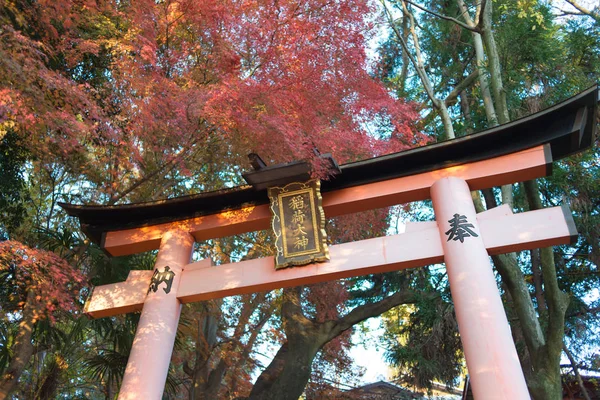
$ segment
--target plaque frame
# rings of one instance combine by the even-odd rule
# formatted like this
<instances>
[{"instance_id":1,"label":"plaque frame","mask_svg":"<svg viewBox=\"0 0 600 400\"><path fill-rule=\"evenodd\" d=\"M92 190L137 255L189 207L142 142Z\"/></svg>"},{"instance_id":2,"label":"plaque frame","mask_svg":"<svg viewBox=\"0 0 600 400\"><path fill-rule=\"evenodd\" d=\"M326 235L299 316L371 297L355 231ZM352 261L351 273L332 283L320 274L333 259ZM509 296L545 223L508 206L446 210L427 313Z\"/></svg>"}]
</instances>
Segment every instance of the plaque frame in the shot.
<instances>
[{"instance_id":1,"label":"plaque frame","mask_svg":"<svg viewBox=\"0 0 600 400\"><path fill-rule=\"evenodd\" d=\"M289 183L282 187L275 186L268 189L268 194L270 201L270 207L272 215L271 224L272 230L275 236L275 245L276 249L275 260L275 268L279 269L310 264L316 262L325 262L330 260L329 251L325 229L325 216L322 205L322 197L320 191L320 181L315 179L304 182L295 182ZM289 251L289 228L286 223L290 217L285 211L284 207L285 199L308 194L309 204L310 223L303 225L304 229L310 226L310 235L314 243L313 249L295 251Z\"/></svg>"}]
</instances>

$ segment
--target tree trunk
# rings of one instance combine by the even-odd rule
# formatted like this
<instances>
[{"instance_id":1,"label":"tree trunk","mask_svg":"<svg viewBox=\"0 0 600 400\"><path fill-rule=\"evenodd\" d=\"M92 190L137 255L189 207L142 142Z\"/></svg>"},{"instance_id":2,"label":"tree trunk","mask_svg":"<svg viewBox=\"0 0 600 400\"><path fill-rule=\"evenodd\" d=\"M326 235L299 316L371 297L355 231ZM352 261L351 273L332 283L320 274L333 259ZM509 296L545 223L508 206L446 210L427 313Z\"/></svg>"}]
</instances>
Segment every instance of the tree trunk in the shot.
<instances>
[{"instance_id":1,"label":"tree trunk","mask_svg":"<svg viewBox=\"0 0 600 400\"><path fill-rule=\"evenodd\" d=\"M492 22L492 1L490 0L485 2L485 8L481 10L483 22L482 32L481 36L485 44L491 79L491 84L494 100L494 107L497 120L501 125L510 122L510 118L506 98L506 93L503 87L500 59L491 26ZM501 189L502 193L502 203L512 206L513 202L513 194L511 185L503 185Z\"/></svg>"},{"instance_id":2,"label":"tree trunk","mask_svg":"<svg viewBox=\"0 0 600 400\"><path fill-rule=\"evenodd\" d=\"M444 128L444 139L446 140L455 138L455 135L451 118L447 107L444 101L436 100L437 105Z\"/></svg>"},{"instance_id":3,"label":"tree trunk","mask_svg":"<svg viewBox=\"0 0 600 400\"><path fill-rule=\"evenodd\" d=\"M260 376L252 390L249 399L254 400L297 400L302 393L306 384L310 378L312 361L322 346L332 338L316 329L324 324L318 324L307 318L303 313L301 303L300 287L288 289L284 289L281 309L283 326L287 339L286 343L282 346L269 366Z\"/></svg>"},{"instance_id":4,"label":"tree trunk","mask_svg":"<svg viewBox=\"0 0 600 400\"><path fill-rule=\"evenodd\" d=\"M304 337L298 337L289 341L280 349L272 363L277 367L274 371L270 371L265 377L261 374L248 399L251 400L297 400L302 394L306 385L310 378L312 362L318 352L328 341L323 335L311 334Z\"/></svg>"},{"instance_id":5,"label":"tree trunk","mask_svg":"<svg viewBox=\"0 0 600 400\"><path fill-rule=\"evenodd\" d=\"M210 377L211 373L211 366L210 359L213 349L216 344L217 340L218 321L216 316L218 313L219 305L212 301L208 301L200 304L203 309L198 319L198 331L196 341L194 362L193 367L189 367L188 362L184 363L184 371L191 377L190 400L202 400L210 398L205 395L209 390L211 381Z\"/></svg>"},{"instance_id":6,"label":"tree trunk","mask_svg":"<svg viewBox=\"0 0 600 400\"><path fill-rule=\"evenodd\" d=\"M533 397L537 399L561 399L562 387L560 368L560 360L563 349L565 315L569 302L569 295L561 291L558 285L555 262L552 248L540 248L541 263L544 286L544 296L546 303L547 313L545 334L546 342L538 356L534 358L532 353L532 358L534 362L534 373L530 385ZM542 209L537 182L534 180L523 183L530 210Z\"/></svg>"},{"instance_id":7,"label":"tree trunk","mask_svg":"<svg viewBox=\"0 0 600 400\"><path fill-rule=\"evenodd\" d=\"M38 400L48 400L55 399L58 386L63 374L62 374L66 366L62 357L58 354L54 354L48 364L41 384L37 390L37 393L35 397Z\"/></svg>"},{"instance_id":8,"label":"tree trunk","mask_svg":"<svg viewBox=\"0 0 600 400\"><path fill-rule=\"evenodd\" d=\"M498 119L490 91L488 82L484 49L481 33L472 31L472 35L475 52L477 68L479 72L479 80L484 107L489 127L493 127L498 125ZM467 8L462 0L458 0L458 5L461 11L461 15L465 20L468 25L474 28L476 25L474 21L470 16ZM475 19L477 20L479 16L476 15Z\"/></svg>"},{"instance_id":9,"label":"tree trunk","mask_svg":"<svg viewBox=\"0 0 600 400\"><path fill-rule=\"evenodd\" d=\"M445 101L436 97L431 80L429 78L425 69L424 61L421 53L419 40L415 28L414 16L409 10L405 1L402 1L402 6L403 18L409 21L408 28L412 37L415 54L414 58L409 52L409 49L405 38L395 25L392 14L387 7L385 0L381 0L392 29L401 45L403 49L403 53L409 58L421 81L427 95L432 102L434 108L438 111L444 127L444 135L445 139L452 139L456 137L453 128L452 121Z\"/></svg>"},{"instance_id":10,"label":"tree trunk","mask_svg":"<svg viewBox=\"0 0 600 400\"><path fill-rule=\"evenodd\" d=\"M248 400L297 400L301 395L311 375L311 369L312 363L319 350L330 341L354 325L370 317L378 315L397 305L413 303L417 300L417 295L413 292L406 290L398 292L378 302L357 307L345 316L340 318L319 323L309 319L303 314L300 302L300 288L284 289L282 308L282 318L287 340L282 346L271 363L260 375L252 390Z\"/></svg>"},{"instance_id":11,"label":"tree trunk","mask_svg":"<svg viewBox=\"0 0 600 400\"><path fill-rule=\"evenodd\" d=\"M500 124L504 124L510 122L506 98L506 94L503 85L501 71L500 60L492 29L492 1L486 1L485 8L481 11L483 14L482 38L485 44L490 72L491 78L491 86L493 94L496 113Z\"/></svg>"},{"instance_id":12,"label":"tree trunk","mask_svg":"<svg viewBox=\"0 0 600 400\"><path fill-rule=\"evenodd\" d=\"M35 295L32 291L28 291L27 298L23 310L23 315L22 319L19 323L19 328L14 345L14 354L6 370L0 380L0 400L7 399L10 394L15 388L22 373L30 359L33 353L33 346L31 340L34 327L37 317L37 311L35 305Z\"/></svg>"},{"instance_id":13,"label":"tree trunk","mask_svg":"<svg viewBox=\"0 0 600 400\"><path fill-rule=\"evenodd\" d=\"M487 119L490 126L491 127L498 125L498 119L489 88L489 85L487 77L487 72L485 66L486 62L485 61L483 44L481 34L473 32L472 34L475 46L477 67L479 71L479 79L483 101Z\"/></svg>"},{"instance_id":14,"label":"tree trunk","mask_svg":"<svg viewBox=\"0 0 600 400\"><path fill-rule=\"evenodd\" d=\"M406 51L402 51L402 64L400 76L400 84L399 97L401 98L406 97L406 83L408 76L408 69L410 60ZM402 21L402 33L404 42L408 41L409 31L409 21L407 16L403 16Z\"/></svg>"}]
</instances>

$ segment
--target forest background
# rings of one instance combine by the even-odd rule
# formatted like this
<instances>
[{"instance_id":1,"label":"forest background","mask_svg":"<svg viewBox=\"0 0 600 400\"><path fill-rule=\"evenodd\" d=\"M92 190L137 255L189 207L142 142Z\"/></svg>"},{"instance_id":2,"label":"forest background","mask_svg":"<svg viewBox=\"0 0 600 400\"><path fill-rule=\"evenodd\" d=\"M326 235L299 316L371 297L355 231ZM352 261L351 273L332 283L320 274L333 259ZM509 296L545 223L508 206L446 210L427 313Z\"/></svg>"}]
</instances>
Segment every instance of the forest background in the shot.
<instances>
[{"instance_id":1,"label":"forest background","mask_svg":"<svg viewBox=\"0 0 600 400\"><path fill-rule=\"evenodd\" d=\"M241 185L241 172L251 168L245 155L255 151L270 163L309 159L320 177L327 180L312 149L316 147L345 163L466 135L545 109L596 83L600 69L600 6L573 0L429 0L179 1L1 0L0 19L0 399L113 399L118 392L139 314L89 321L80 311L90 286L125 280L130 269L152 269L155 253L111 259L79 232L77 224L58 207L57 203L119 204L168 198ZM427 390L435 380L452 385L466 371L444 267L424 268L185 305L165 393L165 398L214 399L259 399L336 398L339 385L354 385L361 373L349 355L351 333L367 318L383 314L384 334L380 344L402 382ZM561 399L561 383L600 371L599 340L600 168L597 138L592 150L556 163L552 177L472 194L478 211L508 203L516 212L566 203L573 210L580 237L577 244L493 257L495 269L527 382L534 399ZM397 221L433 219L430 203L422 202L328 220L328 231L332 244L382 235L394 231ZM263 231L197 243L194 258L212 258L217 265L272 254L272 237ZM270 347L275 355L265 366L259 353Z\"/></svg>"}]
</instances>

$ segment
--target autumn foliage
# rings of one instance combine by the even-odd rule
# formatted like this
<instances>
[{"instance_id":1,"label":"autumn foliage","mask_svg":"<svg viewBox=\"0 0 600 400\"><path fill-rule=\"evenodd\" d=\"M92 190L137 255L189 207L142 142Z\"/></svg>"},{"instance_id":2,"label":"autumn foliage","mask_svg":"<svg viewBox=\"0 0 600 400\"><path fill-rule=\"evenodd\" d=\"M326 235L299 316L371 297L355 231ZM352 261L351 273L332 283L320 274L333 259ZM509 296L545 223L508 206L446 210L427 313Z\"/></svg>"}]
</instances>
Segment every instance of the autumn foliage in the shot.
<instances>
[{"instance_id":1,"label":"autumn foliage","mask_svg":"<svg viewBox=\"0 0 600 400\"><path fill-rule=\"evenodd\" d=\"M333 2L324 0L263 2L259 1L191 1L82 2L65 0L60 2L40 1L31 6L17 1L4 10L0 40L0 74L4 77L0 93L0 130L17 129L36 155L47 162L63 162L113 199L155 169L177 166L180 173L191 176L195 171L189 160L210 143L218 142L237 165L243 165L245 155L254 150L270 161L314 159L313 147L332 153L339 163L397 151L425 141L412 128L418 116L415 107L391 96L381 83L369 75L365 48L372 26L365 18L372 10L367 2L357 0Z\"/></svg>"},{"instance_id":2,"label":"autumn foliage","mask_svg":"<svg viewBox=\"0 0 600 400\"><path fill-rule=\"evenodd\" d=\"M2 303L3 307L10 305L12 309L5 309L4 312L14 312L23 308L30 292L33 294L34 304L29 305L37 312L36 319L47 318L53 321L57 311L74 311L78 309L80 290L86 281L82 274L53 252L31 248L21 243L14 241L2 241L0 245L0 277L3 287L2 291L8 301Z\"/></svg>"}]
</instances>

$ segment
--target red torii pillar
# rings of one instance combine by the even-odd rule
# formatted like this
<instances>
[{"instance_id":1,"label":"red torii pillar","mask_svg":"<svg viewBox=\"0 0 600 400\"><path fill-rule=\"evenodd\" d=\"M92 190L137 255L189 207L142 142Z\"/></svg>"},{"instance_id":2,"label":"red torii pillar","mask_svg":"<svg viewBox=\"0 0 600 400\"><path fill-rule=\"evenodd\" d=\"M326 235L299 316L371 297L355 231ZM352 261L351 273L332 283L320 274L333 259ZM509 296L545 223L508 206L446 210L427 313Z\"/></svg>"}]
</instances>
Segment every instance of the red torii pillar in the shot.
<instances>
[{"instance_id":1,"label":"red torii pillar","mask_svg":"<svg viewBox=\"0 0 600 400\"><path fill-rule=\"evenodd\" d=\"M183 268L190 262L195 238L186 231L180 229L166 232L162 238L154 269L155 274L167 271L174 274L171 286L168 291L163 287L157 287L155 292L149 288L145 299L141 315L121 386L118 399L126 400L149 399L158 399L162 398L177 330L181 309L181 303L177 298L177 288L181 279Z\"/></svg>"},{"instance_id":2,"label":"red torii pillar","mask_svg":"<svg viewBox=\"0 0 600 400\"><path fill-rule=\"evenodd\" d=\"M469 372L474 398L479 399L529 399L529 394L493 272L492 266L477 222L476 213L468 184L462 179L450 177L438 180L431 188L431 196L444 252L444 257L462 343ZM457 215L464 216L474 234L460 239L449 235L452 229L451 222L456 220Z\"/></svg>"}]
</instances>

